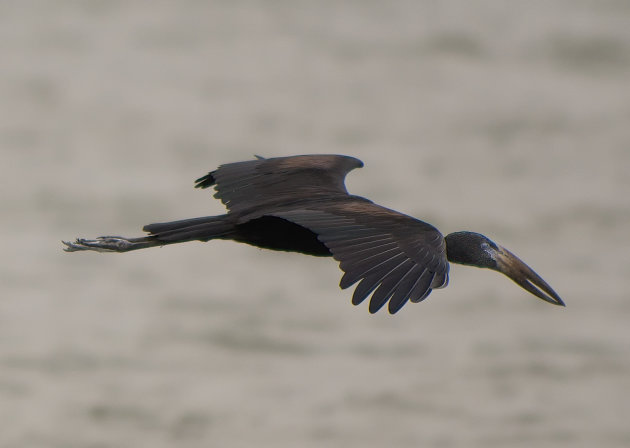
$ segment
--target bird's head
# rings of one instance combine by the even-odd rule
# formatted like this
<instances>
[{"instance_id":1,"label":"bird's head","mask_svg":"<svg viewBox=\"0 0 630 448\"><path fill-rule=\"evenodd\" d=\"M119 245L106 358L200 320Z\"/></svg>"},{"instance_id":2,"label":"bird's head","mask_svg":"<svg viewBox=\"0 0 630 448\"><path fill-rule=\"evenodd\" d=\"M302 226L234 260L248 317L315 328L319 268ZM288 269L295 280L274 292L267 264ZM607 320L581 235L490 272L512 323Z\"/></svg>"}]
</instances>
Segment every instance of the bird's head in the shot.
<instances>
[{"instance_id":1,"label":"bird's head","mask_svg":"<svg viewBox=\"0 0 630 448\"><path fill-rule=\"evenodd\" d=\"M495 270L504 274L526 290L539 298L552 304L564 306L564 302L552 288L545 281L520 259L506 249L498 245L483 235L477 233L461 231L449 234L445 237L447 252L447 257L450 262Z\"/></svg>"}]
</instances>

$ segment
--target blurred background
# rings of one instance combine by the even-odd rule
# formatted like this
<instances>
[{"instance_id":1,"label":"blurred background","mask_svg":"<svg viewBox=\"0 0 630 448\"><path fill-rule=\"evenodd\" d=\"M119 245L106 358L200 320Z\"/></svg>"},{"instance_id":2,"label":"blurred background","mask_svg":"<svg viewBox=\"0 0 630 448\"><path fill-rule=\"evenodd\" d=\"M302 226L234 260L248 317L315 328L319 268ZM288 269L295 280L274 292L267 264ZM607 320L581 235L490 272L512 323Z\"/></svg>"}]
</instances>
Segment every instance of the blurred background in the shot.
<instances>
[{"instance_id":1,"label":"blurred background","mask_svg":"<svg viewBox=\"0 0 630 448\"><path fill-rule=\"evenodd\" d=\"M620 0L503 2L498 0L468 1L35 1L7 0L0 3L1 292L0 311L0 447L340 447L630 447L630 77L630 3ZM544 304L496 273L453 265L450 286L393 316L350 305L351 292L337 289L341 274L333 260L264 251L228 242L192 243L125 254L63 253L60 240L101 235L139 236L144 223L223 213L211 192L194 190L192 181L223 163L249 159L256 153L267 157L308 153L341 153L361 158L367 166L348 175L350 191L434 224L444 233L460 230L480 231L516 253L551 283L569 305L564 309Z\"/></svg>"}]
</instances>

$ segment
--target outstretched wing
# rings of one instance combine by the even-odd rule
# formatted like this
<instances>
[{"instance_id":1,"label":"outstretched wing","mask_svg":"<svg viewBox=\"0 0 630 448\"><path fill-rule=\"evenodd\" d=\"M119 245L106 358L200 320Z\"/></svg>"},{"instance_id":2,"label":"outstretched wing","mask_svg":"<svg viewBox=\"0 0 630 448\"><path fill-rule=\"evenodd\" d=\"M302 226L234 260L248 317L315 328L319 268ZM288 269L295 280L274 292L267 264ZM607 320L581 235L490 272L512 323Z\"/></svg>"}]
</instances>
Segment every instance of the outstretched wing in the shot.
<instances>
[{"instance_id":1,"label":"outstretched wing","mask_svg":"<svg viewBox=\"0 0 630 448\"><path fill-rule=\"evenodd\" d=\"M276 212L272 214L305 227L316 233L318 237L330 250L344 272L339 286L344 290L359 281L353 295L352 304L359 304L371 295L369 310L373 314L389 301L389 313L396 313L407 301L418 302L427 297L434 288L443 288L448 282L448 265L444 238L438 230L426 223L366 201L355 200L326 205L325 209L309 208Z\"/></svg>"},{"instance_id":2,"label":"outstretched wing","mask_svg":"<svg viewBox=\"0 0 630 448\"><path fill-rule=\"evenodd\" d=\"M364 166L361 161L353 157L337 155L302 155L295 156L253 160L222 165L216 170L196 180L196 188L207 188L214 185L216 192L214 197L220 199L231 212L240 212L254 208L265 208L278 204L298 203L305 199L314 200L348 194L344 184L345 175L353 169Z\"/></svg>"}]
</instances>

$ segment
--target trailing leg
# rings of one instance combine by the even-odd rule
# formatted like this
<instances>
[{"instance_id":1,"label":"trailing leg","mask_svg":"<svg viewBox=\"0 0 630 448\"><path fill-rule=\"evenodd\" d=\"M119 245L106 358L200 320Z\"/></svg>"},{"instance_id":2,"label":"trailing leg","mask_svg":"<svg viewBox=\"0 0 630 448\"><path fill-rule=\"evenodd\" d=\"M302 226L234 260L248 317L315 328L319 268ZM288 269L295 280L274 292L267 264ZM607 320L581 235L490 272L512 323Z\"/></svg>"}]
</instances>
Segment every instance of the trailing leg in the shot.
<instances>
[{"instance_id":1,"label":"trailing leg","mask_svg":"<svg viewBox=\"0 0 630 448\"><path fill-rule=\"evenodd\" d=\"M104 236L94 239L87 239L79 238L72 242L62 241L65 246L64 250L67 252L84 251L113 252L124 252L167 244L152 237L127 238L116 236Z\"/></svg>"},{"instance_id":2,"label":"trailing leg","mask_svg":"<svg viewBox=\"0 0 630 448\"><path fill-rule=\"evenodd\" d=\"M149 233L147 237L129 238L114 236L104 236L93 239L78 238L73 242L62 241L65 246L64 250L68 252L83 251L114 252L126 252L140 249L190 241L207 241L218 238L225 238L235 228L230 219L225 215L188 219L170 222L150 224L142 229Z\"/></svg>"}]
</instances>

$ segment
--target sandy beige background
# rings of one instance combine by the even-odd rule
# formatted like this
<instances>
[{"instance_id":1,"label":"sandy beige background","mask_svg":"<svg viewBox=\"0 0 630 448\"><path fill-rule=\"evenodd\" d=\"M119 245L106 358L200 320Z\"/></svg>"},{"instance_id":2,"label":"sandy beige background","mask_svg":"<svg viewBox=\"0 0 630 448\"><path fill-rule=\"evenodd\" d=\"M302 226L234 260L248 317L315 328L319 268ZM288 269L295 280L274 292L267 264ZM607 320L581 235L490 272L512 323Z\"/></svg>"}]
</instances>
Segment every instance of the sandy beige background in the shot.
<instances>
[{"instance_id":1,"label":"sandy beige background","mask_svg":"<svg viewBox=\"0 0 630 448\"><path fill-rule=\"evenodd\" d=\"M0 152L1 156L0 447L43 447L628 447L630 438L630 5L623 0L505 2L501 1L176 1L7 1L0 2ZM252 157L324 152L355 155L367 164L347 179L351 191L431 222L446 233L465 229L483 232L519 255L553 285L569 305L565 310L540 302L496 273L453 266L450 286L393 317L350 305L351 292L336 288L341 274L332 260L268 252L226 242L194 243L121 255L62 253L60 239L107 234L139 235L142 224L223 212L207 191L194 191L193 180L220 164Z\"/></svg>"}]
</instances>

